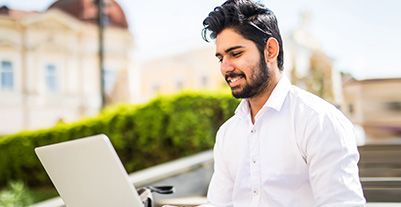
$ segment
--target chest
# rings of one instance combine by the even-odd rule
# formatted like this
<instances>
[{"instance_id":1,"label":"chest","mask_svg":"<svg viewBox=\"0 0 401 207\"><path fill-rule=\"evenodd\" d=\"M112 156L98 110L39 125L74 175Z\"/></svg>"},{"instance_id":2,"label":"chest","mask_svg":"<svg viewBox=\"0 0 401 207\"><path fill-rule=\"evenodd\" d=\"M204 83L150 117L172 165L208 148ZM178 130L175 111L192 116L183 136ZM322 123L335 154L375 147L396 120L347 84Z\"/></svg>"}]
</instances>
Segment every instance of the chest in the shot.
<instances>
[{"instance_id":1,"label":"chest","mask_svg":"<svg viewBox=\"0 0 401 207\"><path fill-rule=\"evenodd\" d=\"M290 118L286 116L273 116L253 125L246 122L239 122L231 126L225 135L225 143L223 149L224 160L231 175L234 179L238 177L249 177L250 174L257 173L263 180L271 180L280 179L280 177L286 177L286 179L306 175L307 171L307 167L298 144L299 139L303 139L302 135L296 132Z\"/></svg>"}]
</instances>

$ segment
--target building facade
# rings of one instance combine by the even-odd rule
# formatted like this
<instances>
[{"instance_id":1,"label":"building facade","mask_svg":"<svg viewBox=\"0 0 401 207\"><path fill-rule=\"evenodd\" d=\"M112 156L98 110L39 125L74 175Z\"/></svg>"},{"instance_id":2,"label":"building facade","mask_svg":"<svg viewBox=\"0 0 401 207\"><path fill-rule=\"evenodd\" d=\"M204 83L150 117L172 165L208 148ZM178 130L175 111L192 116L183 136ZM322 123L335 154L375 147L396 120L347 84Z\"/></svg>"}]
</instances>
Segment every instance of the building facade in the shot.
<instances>
[{"instance_id":1,"label":"building facade","mask_svg":"<svg viewBox=\"0 0 401 207\"><path fill-rule=\"evenodd\" d=\"M89 5L90 0L72 1L59 0L43 12L28 12L12 10L4 6L0 8L0 60L0 134L12 133L24 129L32 129L51 126L60 121L70 122L84 116L89 116L97 113L100 108L100 73L98 57L98 27L93 22L96 11L92 11L95 5ZM126 101L130 98L127 75L132 65L130 55L132 50L133 40L132 36L128 31L125 19L121 20L123 14L119 13L117 18L112 15L107 17L108 23L105 32L105 88L109 103ZM81 13L69 13L69 7L83 4ZM116 3L110 5L111 10L115 11Z\"/></svg>"},{"instance_id":2,"label":"building facade","mask_svg":"<svg viewBox=\"0 0 401 207\"><path fill-rule=\"evenodd\" d=\"M144 62L139 66L138 83L139 90L137 96L139 101L146 101L160 94L171 94L179 92L183 90L219 90L223 88L228 89L221 74L218 60L214 55L215 51L213 47L208 47L191 50L186 52L153 59Z\"/></svg>"},{"instance_id":3,"label":"building facade","mask_svg":"<svg viewBox=\"0 0 401 207\"><path fill-rule=\"evenodd\" d=\"M389 78L387 79L377 79L355 80L350 80L344 84L344 95L345 107L343 110L354 123L361 126L365 131L367 139L401 138L401 95L400 91L401 87L401 78Z\"/></svg>"}]
</instances>

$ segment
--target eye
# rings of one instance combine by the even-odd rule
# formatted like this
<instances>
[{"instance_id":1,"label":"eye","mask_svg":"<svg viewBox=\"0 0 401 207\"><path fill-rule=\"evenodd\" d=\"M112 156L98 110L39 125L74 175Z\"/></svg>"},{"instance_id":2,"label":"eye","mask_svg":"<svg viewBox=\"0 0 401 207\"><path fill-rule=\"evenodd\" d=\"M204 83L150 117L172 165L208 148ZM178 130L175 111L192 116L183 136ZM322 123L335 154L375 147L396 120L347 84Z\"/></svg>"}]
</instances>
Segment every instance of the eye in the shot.
<instances>
[{"instance_id":1,"label":"eye","mask_svg":"<svg viewBox=\"0 0 401 207\"><path fill-rule=\"evenodd\" d=\"M239 57L242 53L242 51L238 51L240 52L232 52L231 55L233 57Z\"/></svg>"}]
</instances>

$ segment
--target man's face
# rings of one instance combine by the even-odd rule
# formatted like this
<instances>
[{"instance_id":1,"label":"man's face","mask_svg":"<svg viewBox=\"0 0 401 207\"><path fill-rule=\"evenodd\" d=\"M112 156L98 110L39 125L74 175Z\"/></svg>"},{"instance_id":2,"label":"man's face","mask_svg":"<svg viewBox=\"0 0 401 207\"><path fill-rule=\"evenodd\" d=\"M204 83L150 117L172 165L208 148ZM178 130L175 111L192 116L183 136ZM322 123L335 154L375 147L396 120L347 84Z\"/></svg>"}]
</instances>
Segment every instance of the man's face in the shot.
<instances>
[{"instance_id":1,"label":"man's face","mask_svg":"<svg viewBox=\"0 0 401 207\"><path fill-rule=\"evenodd\" d=\"M216 40L216 56L221 62L220 68L223 76L230 87L235 98L251 98L261 93L268 85L269 77L268 68L264 59L263 53L261 54L257 48L255 43L245 38L232 29L228 28L218 34Z\"/></svg>"}]
</instances>

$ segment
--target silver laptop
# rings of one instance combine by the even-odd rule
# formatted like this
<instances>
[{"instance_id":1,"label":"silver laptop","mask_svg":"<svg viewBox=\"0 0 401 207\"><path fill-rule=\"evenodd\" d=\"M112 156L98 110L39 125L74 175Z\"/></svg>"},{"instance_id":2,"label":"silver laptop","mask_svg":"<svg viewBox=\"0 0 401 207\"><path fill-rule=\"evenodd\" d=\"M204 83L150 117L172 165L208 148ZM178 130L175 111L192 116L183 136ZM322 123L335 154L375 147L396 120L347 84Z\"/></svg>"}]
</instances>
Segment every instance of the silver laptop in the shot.
<instances>
[{"instance_id":1,"label":"silver laptop","mask_svg":"<svg viewBox=\"0 0 401 207\"><path fill-rule=\"evenodd\" d=\"M143 205L134 186L129 181L128 175L111 143L106 135L98 135L36 148L35 149L36 153L50 178L67 207L87 207L91 206L104 207L118 206L119 207L142 207Z\"/></svg>"}]
</instances>

